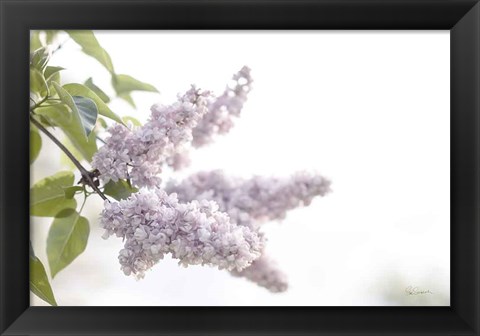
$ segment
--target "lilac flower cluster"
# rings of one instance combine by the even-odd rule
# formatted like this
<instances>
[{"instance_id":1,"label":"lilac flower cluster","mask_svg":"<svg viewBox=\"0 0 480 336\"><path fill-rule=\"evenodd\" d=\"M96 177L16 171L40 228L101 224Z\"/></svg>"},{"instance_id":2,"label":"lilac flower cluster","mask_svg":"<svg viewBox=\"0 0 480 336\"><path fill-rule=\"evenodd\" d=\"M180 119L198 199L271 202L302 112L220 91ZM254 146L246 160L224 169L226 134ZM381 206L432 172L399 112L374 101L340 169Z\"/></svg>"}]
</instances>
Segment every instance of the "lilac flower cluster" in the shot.
<instances>
[{"instance_id":1,"label":"lilac flower cluster","mask_svg":"<svg viewBox=\"0 0 480 336\"><path fill-rule=\"evenodd\" d=\"M115 235L124 239L124 247L118 255L123 273L140 278L166 254L170 253L182 265L209 265L230 271L232 275L246 278L273 292L284 292L288 286L286 276L279 269L274 261L264 254L265 236L260 230L262 222L283 219L289 210L310 204L315 196L325 196L330 190L330 181L318 174L299 172L287 178L266 177L256 176L250 179L229 177L219 170L194 174L180 182L169 180L164 189L160 189L162 167L166 164L177 170L189 165L189 146L200 147L212 142L216 135L226 133L232 128L234 119L240 115L252 83L249 67L243 67L234 77L221 96L215 98L208 92L202 92L193 87L171 105L154 105L151 109L151 116L144 126L135 128L117 124L108 129L110 136L92 159L92 167L99 171L102 182L130 179L134 186L147 187L119 202L106 202L101 217L101 224L105 231L104 238Z\"/></svg>"},{"instance_id":2,"label":"lilac flower cluster","mask_svg":"<svg viewBox=\"0 0 480 336\"><path fill-rule=\"evenodd\" d=\"M106 140L106 144L93 156L92 167L99 170L102 181L106 183L110 180L126 179L130 178L133 184L140 187L153 187L161 182L159 175L162 170L162 166L165 162L175 170L182 169L190 164L188 148L182 146L191 143L196 148L212 142L215 135L227 133L233 126L233 119L239 116L246 100L253 81L250 75L250 69L245 66L233 76L231 85L227 87L221 96L215 97L208 92L201 93L193 87L184 96L180 96L177 102L170 106L154 105L151 109L151 117L145 125L137 129L130 129L117 123L107 131L112 135Z\"/></svg>"},{"instance_id":3,"label":"lilac flower cluster","mask_svg":"<svg viewBox=\"0 0 480 336\"><path fill-rule=\"evenodd\" d=\"M208 172L199 172L178 183L172 180L167 183L166 188L167 192L176 192L181 201L200 200L213 200L217 202L221 210L227 212L236 223L242 225L251 225L251 219L258 221L275 220L285 218L287 211L303 205L309 205L315 196L325 196L330 190L330 181L320 175L306 172L299 172L288 178L283 178L255 176L247 180L228 176L219 170Z\"/></svg>"},{"instance_id":4,"label":"lilac flower cluster","mask_svg":"<svg viewBox=\"0 0 480 336\"><path fill-rule=\"evenodd\" d=\"M296 173L291 178L269 178L256 176L249 180L227 176L220 170L197 173L180 182L170 180L166 186L166 191L177 193L180 200L186 202L193 200L212 200L218 203L220 210L229 214L231 221L242 227L247 227L255 231L259 230L260 223L267 220L284 219L287 211L303 205L309 205L314 197L326 195L330 190L330 181L320 175L303 172ZM284 292L288 287L286 276L269 257L263 254L260 258L254 261L252 265L241 271L232 271L232 275L244 277L273 292Z\"/></svg>"},{"instance_id":5,"label":"lilac flower cluster","mask_svg":"<svg viewBox=\"0 0 480 336\"><path fill-rule=\"evenodd\" d=\"M151 109L151 116L144 126L130 129L120 124L116 124L108 130L111 136L106 139L106 144L93 156L92 167L100 172L100 177L105 184L110 180L117 181L121 179L130 179L135 186L152 188L160 184L161 180L159 176L164 162L176 152L182 149L182 145L192 142L192 129L197 126L199 120L207 113L209 92L201 92L193 87L183 95L178 97L178 101L171 105L154 105Z\"/></svg>"},{"instance_id":6,"label":"lilac flower cluster","mask_svg":"<svg viewBox=\"0 0 480 336\"><path fill-rule=\"evenodd\" d=\"M262 255L259 259L255 260L250 266L240 271L235 270L231 271L231 274L238 277L244 277L260 286L265 288L274 293L283 292L288 289L288 281L286 276L277 266L276 262L270 258L264 255Z\"/></svg>"},{"instance_id":7,"label":"lilac flower cluster","mask_svg":"<svg viewBox=\"0 0 480 336\"><path fill-rule=\"evenodd\" d=\"M198 123L192 132L193 141L192 142L193 147L197 148L212 143L216 134L226 134L234 125L234 118L239 118L244 105L247 100L247 96L251 89L253 81L248 67L244 66L240 71L233 75L231 84L226 87L222 95L218 97L210 97L208 101L208 111ZM188 166L190 162L188 149L177 153L168 159L168 164L176 171Z\"/></svg>"},{"instance_id":8,"label":"lilac flower cluster","mask_svg":"<svg viewBox=\"0 0 480 336\"><path fill-rule=\"evenodd\" d=\"M243 106L247 99L247 95L251 89L251 85L253 81L250 74L250 69L245 66L233 76L231 85L227 85L226 89L222 95L214 99L209 99L208 112L193 130L193 146L197 148L204 145L212 142L214 134L226 134L233 126L233 118L240 116Z\"/></svg>"},{"instance_id":9,"label":"lilac flower cluster","mask_svg":"<svg viewBox=\"0 0 480 336\"><path fill-rule=\"evenodd\" d=\"M125 244L119 255L119 259L123 272L127 275L133 274L138 278L142 278L145 272L163 258L165 254L171 253L174 258L179 259L179 264L185 266L198 264L216 266L220 269L241 271L247 267L260 256L264 244L263 236L245 226L239 226L230 222L228 215L218 210L218 205L211 201L193 201L189 203L180 203L175 194L168 194L159 188L149 189L143 189L126 199L119 202L105 202L105 207L101 215L101 225L105 230L104 238L115 235L124 239Z\"/></svg>"}]
</instances>

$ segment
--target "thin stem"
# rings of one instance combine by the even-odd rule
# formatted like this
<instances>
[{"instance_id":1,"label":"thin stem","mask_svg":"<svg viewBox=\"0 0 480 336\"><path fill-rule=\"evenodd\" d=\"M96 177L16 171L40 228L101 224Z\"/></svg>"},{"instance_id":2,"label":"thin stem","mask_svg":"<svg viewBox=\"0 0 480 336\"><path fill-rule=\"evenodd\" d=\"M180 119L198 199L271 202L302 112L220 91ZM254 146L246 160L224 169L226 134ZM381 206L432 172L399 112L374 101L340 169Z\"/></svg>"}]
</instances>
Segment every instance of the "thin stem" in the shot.
<instances>
[{"instance_id":1,"label":"thin stem","mask_svg":"<svg viewBox=\"0 0 480 336\"><path fill-rule=\"evenodd\" d=\"M36 102L36 104L34 100L30 98L35 104L30 109L31 113L32 112L37 108L41 106L41 104L45 102L49 97L48 95L47 95L38 102Z\"/></svg>"},{"instance_id":2,"label":"thin stem","mask_svg":"<svg viewBox=\"0 0 480 336\"><path fill-rule=\"evenodd\" d=\"M88 196L87 196L85 192L84 197L84 199L80 209L79 212L79 214L81 214L83 210L85 204Z\"/></svg>"},{"instance_id":3,"label":"thin stem","mask_svg":"<svg viewBox=\"0 0 480 336\"><path fill-rule=\"evenodd\" d=\"M69 158L80 171L82 174L88 174L88 172L73 155L62 143L39 122L31 115L30 116L30 121L38 128L48 136Z\"/></svg>"},{"instance_id":4,"label":"thin stem","mask_svg":"<svg viewBox=\"0 0 480 336\"><path fill-rule=\"evenodd\" d=\"M103 200L108 200L106 196L102 193L93 180L90 175L90 174L73 155L55 136L51 133L39 122L34 118L32 114L30 114L30 121L40 130L46 135L62 150L78 169L82 176L95 191Z\"/></svg>"},{"instance_id":5,"label":"thin stem","mask_svg":"<svg viewBox=\"0 0 480 336\"><path fill-rule=\"evenodd\" d=\"M103 139L98 136L96 136L96 139L100 141L104 144L106 144L106 143Z\"/></svg>"}]
</instances>

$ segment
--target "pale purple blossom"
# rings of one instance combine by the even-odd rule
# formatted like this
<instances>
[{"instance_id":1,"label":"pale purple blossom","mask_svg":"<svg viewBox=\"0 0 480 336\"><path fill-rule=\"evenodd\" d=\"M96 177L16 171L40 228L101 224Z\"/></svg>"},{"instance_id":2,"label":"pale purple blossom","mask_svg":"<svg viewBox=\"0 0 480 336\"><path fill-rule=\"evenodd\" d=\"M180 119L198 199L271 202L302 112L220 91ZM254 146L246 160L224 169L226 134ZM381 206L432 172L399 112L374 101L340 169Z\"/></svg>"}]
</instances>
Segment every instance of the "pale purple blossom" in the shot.
<instances>
[{"instance_id":1,"label":"pale purple blossom","mask_svg":"<svg viewBox=\"0 0 480 336\"><path fill-rule=\"evenodd\" d=\"M231 274L238 277L243 277L255 283L260 286L265 288L274 293L283 292L288 289L288 280L285 274L278 268L277 263L264 254L256 260L248 267L240 271L232 270Z\"/></svg>"},{"instance_id":2,"label":"pale purple blossom","mask_svg":"<svg viewBox=\"0 0 480 336\"><path fill-rule=\"evenodd\" d=\"M240 71L233 76L231 84L226 87L222 95L218 97L209 99L208 111L193 130L193 146L197 148L213 141L213 137L217 134L225 134L234 126L233 119L239 117L245 103L253 81L250 74L250 69L245 65Z\"/></svg>"},{"instance_id":3,"label":"pale purple blossom","mask_svg":"<svg viewBox=\"0 0 480 336\"><path fill-rule=\"evenodd\" d=\"M191 161L188 149L184 149L184 150L174 153L171 157L167 158L167 164L171 167L176 171L180 170L187 167L191 164Z\"/></svg>"},{"instance_id":4,"label":"pale purple blossom","mask_svg":"<svg viewBox=\"0 0 480 336\"><path fill-rule=\"evenodd\" d=\"M119 262L124 273L140 278L168 253L182 265L208 265L227 270L233 275L243 277L273 292L283 292L289 287L285 275L271 258L264 254L265 236L260 230L260 224L266 221L283 219L289 210L309 205L316 196L324 196L330 192L330 181L317 173L299 172L287 177L270 177L254 176L249 179L228 176L219 170L194 174L179 182L170 179L164 190L160 189L162 168L166 163L176 171L189 165L188 149L193 146L197 148L212 142L217 134L227 133L234 126L234 119L240 116L252 84L249 67L243 67L234 77L221 96L215 97L193 87L171 105L154 105L151 109L151 115L145 126L137 127L116 124L109 129L110 136L92 159L92 167L99 171L101 180L105 183L111 180L128 179L136 186L145 188L118 202L105 201L105 207L101 215L101 225L105 230L104 239L114 235L123 239L124 247L119 253Z\"/></svg>"},{"instance_id":5,"label":"pale purple blossom","mask_svg":"<svg viewBox=\"0 0 480 336\"><path fill-rule=\"evenodd\" d=\"M220 170L197 173L180 182L176 182L172 180L167 183L166 191L177 193L180 201L201 200L214 200L219 204L220 210L228 213L233 221L242 225L250 225L251 219L259 221L283 219L286 215L287 211L302 206L309 205L315 196L325 196L330 190L330 181L321 175L305 172L300 172L284 178L255 176L250 179L245 179L227 176Z\"/></svg>"},{"instance_id":6,"label":"pale purple blossom","mask_svg":"<svg viewBox=\"0 0 480 336\"><path fill-rule=\"evenodd\" d=\"M101 180L105 183L110 180L117 181L121 179L131 179L132 184L139 187L154 187L160 184L161 180L159 175L166 160L177 152L182 150L182 146L192 141L192 130L207 111L207 100L210 92L201 92L193 86L183 96L179 96L177 101L171 105L165 105L157 104L152 106L150 119L142 127L130 128L120 124L116 124L107 130L112 135L106 139L106 144L94 155L91 166L99 171Z\"/></svg>"},{"instance_id":7,"label":"pale purple blossom","mask_svg":"<svg viewBox=\"0 0 480 336\"><path fill-rule=\"evenodd\" d=\"M239 225L258 231L262 221L283 219L288 211L297 207L309 205L315 196L325 196L330 190L330 181L319 174L304 172L298 172L289 177L280 178L255 176L250 179L226 176L221 170L206 172L199 172L179 182L172 180L167 183L166 191L177 193L180 200L184 202L192 200L214 200L219 205L219 209L229 214L231 221ZM262 250L262 256L256 260L248 267L241 271L235 270L230 271L235 276L244 277L273 292L282 292L288 289L288 279L272 259L264 255Z\"/></svg>"},{"instance_id":8,"label":"pale purple blossom","mask_svg":"<svg viewBox=\"0 0 480 336\"><path fill-rule=\"evenodd\" d=\"M120 267L126 275L134 274L138 278L142 278L144 273L169 253L183 266L194 265L206 265L215 266L221 269L240 271L247 267L260 256L264 244L264 240L262 235L246 226L239 226L230 222L229 217L226 213L218 211L218 205L212 201L194 201L187 203L180 203L175 194L169 194L159 188L143 189L124 200L111 203L107 201L101 215L101 225L105 230L104 238L114 235L121 238L126 242L119 254Z\"/></svg>"},{"instance_id":9,"label":"pale purple blossom","mask_svg":"<svg viewBox=\"0 0 480 336\"><path fill-rule=\"evenodd\" d=\"M226 134L234 125L234 119L239 117L252 86L253 81L248 67L244 66L240 71L233 75L231 82L225 89L222 95L217 97L211 96L208 100L208 112L202 117L197 126L193 128L192 135L193 139L191 144L196 148L212 143L217 134ZM189 152L187 150L176 153L167 163L175 170L179 170L189 165Z\"/></svg>"}]
</instances>

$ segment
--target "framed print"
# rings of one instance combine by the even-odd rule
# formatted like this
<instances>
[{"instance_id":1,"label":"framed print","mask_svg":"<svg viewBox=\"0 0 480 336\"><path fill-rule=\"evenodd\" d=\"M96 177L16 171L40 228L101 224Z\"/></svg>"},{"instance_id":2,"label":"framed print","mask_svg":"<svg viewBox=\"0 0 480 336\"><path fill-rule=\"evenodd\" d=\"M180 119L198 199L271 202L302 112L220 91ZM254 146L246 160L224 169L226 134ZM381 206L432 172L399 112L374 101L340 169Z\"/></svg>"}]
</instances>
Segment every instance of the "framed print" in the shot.
<instances>
[{"instance_id":1,"label":"framed print","mask_svg":"<svg viewBox=\"0 0 480 336\"><path fill-rule=\"evenodd\" d=\"M32 41L50 38L54 50L46 65L32 65L32 74L43 77L51 90L46 97L32 79L32 134L43 134L38 143L32 135L32 153L38 153L31 165L31 221L30 238L36 263L50 274L52 293L31 294L31 305L92 306L180 306L449 306L450 189L438 186L438 180L449 179L449 32L370 32L204 31L32 31ZM193 217L184 223L182 206L212 200L229 219L224 223L214 218L208 219L226 230L224 234ZM68 124L60 117L68 113L55 90L71 96L80 113L98 118L86 141L80 137L81 124ZM89 39L110 55L114 75L104 69L102 63L81 51ZM191 80L207 106L197 105L191 112L182 110L191 89ZM176 195L178 203L159 210L158 191ZM192 55L190 51L206 45L222 45L213 53L208 52ZM192 121L170 125L167 117L176 118L192 112ZM113 216L109 207L121 212L134 205L139 214ZM95 190L78 171L89 172L99 189ZM137 204L137 197L157 200L150 206ZM122 90L118 98L104 83L115 79L113 91ZM164 56L158 45L171 45L174 50ZM31 47L34 60L46 47ZM45 277L32 272L32 284ZM141 220L146 213L163 219ZM123 99L128 90L135 107ZM354 284L347 275L354 272L359 276ZM60 182L70 195L54 187ZM164 129L165 138L151 138ZM283 52L287 44L296 52ZM282 99L275 99L280 91L285 93ZM77 80L80 73L90 75ZM48 126L43 117L57 127ZM163 211L174 212L165 218ZM74 69L82 63L81 73ZM228 238L235 233L239 240Z\"/></svg>"},{"instance_id":2,"label":"framed print","mask_svg":"<svg viewBox=\"0 0 480 336\"><path fill-rule=\"evenodd\" d=\"M1 1L1 235L0 328L2 335L49 334L325 334L404 334L475 335L479 334L478 221L478 126L480 5L475 1L268 1L250 2L222 1Z\"/></svg>"}]
</instances>

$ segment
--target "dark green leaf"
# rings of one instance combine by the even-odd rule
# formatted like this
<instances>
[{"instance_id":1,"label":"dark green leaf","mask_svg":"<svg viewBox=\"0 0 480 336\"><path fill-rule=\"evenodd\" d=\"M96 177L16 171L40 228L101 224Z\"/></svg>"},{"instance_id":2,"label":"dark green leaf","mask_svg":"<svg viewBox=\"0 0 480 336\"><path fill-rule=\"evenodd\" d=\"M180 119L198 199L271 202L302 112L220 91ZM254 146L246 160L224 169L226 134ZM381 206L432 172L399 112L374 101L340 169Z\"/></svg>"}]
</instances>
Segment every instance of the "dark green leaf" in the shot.
<instances>
[{"instance_id":1,"label":"dark green leaf","mask_svg":"<svg viewBox=\"0 0 480 336\"><path fill-rule=\"evenodd\" d=\"M34 184L34 185L30 190L30 214L33 216L54 217L62 210L66 208L76 208L76 201L73 199L66 199L64 189L66 187L72 186L74 181L74 174L69 171L62 171L43 179Z\"/></svg>"},{"instance_id":2,"label":"dark green leaf","mask_svg":"<svg viewBox=\"0 0 480 336\"><path fill-rule=\"evenodd\" d=\"M109 97L106 93L93 83L93 81L91 77L87 79L87 81L83 84L95 93L104 103L108 103L110 102L110 98Z\"/></svg>"},{"instance_id":3,"label":"dark green leaf","mask_svg":"<svg viewBox=\"0 0 480 336\"><path fill-rule=\"evenodd\" d=\"M69 92L67 91L57 83L53 81L53 85L59 96L61 101L67 105L72 111L72 127L79 127L83 131L83 135L86 140L94 128L96 119L98 114L98 110L95 104L91 99L83 97L79 97L75 98L71 96Z\"/></svg>"},{"instance_id":4,"label":"dark green leaf","mask_svg":"<svg viewBox=\"0 0 480 336\"><path fill-rule=\"evenodd\" d=\"M118 96L124 93L129 93L133 91L140 91L159 92L154 86L140 81L128 75L121 74L117 74L112 77L112 84Z\"/></svg>"},{"instance_id":5,"label":"dark green leaf","mask_svg":"<svg viewBox=\"0 0 480 336\"><path fill-rule=\"evenodd\" d=\"M42 144L42 140L37 128L32 125L31 124L30 131L30 164L31 164L35 161L39 154L41 149Z\"/></svg>"},{"instance_id":6,"label":"dark green leaf","mask_svg":"<svg viewBox=\"0 0 480 336\"><path fill-rule=\"evenodd\" d=\"M136 192L139 190L129 185L127 181L123 180L119 180L118 182L110 181L105 185L104 193L112 197L118 201L128 198L131 194Z\"/></svg>"},{"instance_id":7,"label":"dark green leaf","mask_svg":"<svg viewBox=\"0 0 480 336\"><path fill-rule=\"evenodd\" d=\"M71 116L70 120L72 124L73 127L79 126L84 132L83 133L86 139L86 133L83 126L81 122L81 118L79 114L78 110L72 96L63 88L56 82L51 82L54 87L60 99L64 104L70 108L71 112Z\"/></svg>"},{"instance_id":8,"label":"dark green leaf","mask_svg":"<svg viewBox=\"0 0 480 336\"><path fill-rule=\"evenodd\" d=\"M96 124L96 120L98 116L98 111L97 106L93 100L89 98L81 96L72 96L75 103L78 111L81 118L82 124L88 137L93 130Z\"/></svg>"},{"instance_id":9,"label":"dark green leaf","mask_svg":"<svg viewBox=\"0 0 480 336\"><path fill-rule=\"evenodd\" d=\"M114 68L111 59L109 55L100 45L97 40L92 31L88 30L69 30L65 32L67 32L74 41L82 47L82 51L86 54L94 58L102 64L110 73L114 74Z\"/></svg>"},{"instance_id":10,"label":"dark green leaf","mask_svg":"<svg viewBox=\"0 0 480 336\"><path fill-rule=\"evenodd\" d=\"M30 256L30 290L41 299L53 306L58 306L56 301L50 284L44 267L40 260L31 253Z\"/></svg>"},{"instance_id":11,"label":"dark green leaf","mask_svg":"<svg viewBox=\"0 0 480 336\"><path fill-rule=\"evenodd\" d=\"M64 210L60 217L55 218L50 228L47 239L47 254L52 277L52 278L68 265L85 250L87 243L90 230L88 221L85 217L81 217L79 213L73 210Z\"/></svg>"},{"instance_id":12,"label":"dark green leaf","mask_svg":"<svg viewBox=\"0 0 480 336\"><path fill-rule=\"evenodd\" d=\"M115 121L122 123L121 118L112 111L97 94L87 87L83 85L75 83L71 83L63 86L63 87L70 95L75 96L81 96L86 97L92 99L95 103L98 109L98 113Z\"/></svg>"}]
</instances>

